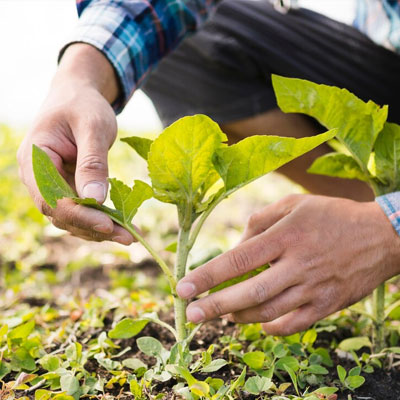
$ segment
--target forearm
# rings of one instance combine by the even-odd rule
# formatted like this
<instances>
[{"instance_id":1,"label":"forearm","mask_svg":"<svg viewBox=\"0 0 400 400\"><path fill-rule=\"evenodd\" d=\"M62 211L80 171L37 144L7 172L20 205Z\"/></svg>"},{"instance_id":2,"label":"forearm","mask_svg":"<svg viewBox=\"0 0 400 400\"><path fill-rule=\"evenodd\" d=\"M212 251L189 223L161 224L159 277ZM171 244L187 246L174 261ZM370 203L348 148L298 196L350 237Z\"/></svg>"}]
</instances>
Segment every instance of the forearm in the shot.
<instances>
[{"instance_id":1,"label":"forearm","mask_svg":"<svg viewBox=\"0 0 400 400\"><path fill-rule=\"evenodd\" d=\"M52 82L52 87L58 87L72 84L78 88L90 88L96 90L111 104L117 99L120 93L119 83L113 67L105 56L101 52L91 45L84 43L73 43L67 47L62 56L58 70Z\"/></svg>"}]
</instances>

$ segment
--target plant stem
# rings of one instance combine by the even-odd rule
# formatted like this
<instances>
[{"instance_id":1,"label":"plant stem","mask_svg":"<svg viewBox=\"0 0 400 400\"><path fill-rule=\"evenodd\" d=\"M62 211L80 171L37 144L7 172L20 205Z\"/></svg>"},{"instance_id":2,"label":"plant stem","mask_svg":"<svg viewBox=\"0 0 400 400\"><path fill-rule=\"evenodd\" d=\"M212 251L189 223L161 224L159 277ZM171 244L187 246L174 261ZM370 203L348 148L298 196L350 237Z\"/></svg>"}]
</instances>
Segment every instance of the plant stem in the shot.
<instances>
[{"instance_id":1,"label":"plant stem","mask_svg":"<svg viewBox=\"0 0 400 400\"><path fill-rule=\"evenodd\" d=\"M380 352L385 346L385 328L384 324L385 320L385 282L377 287L374 291L373 296L374 315L375 319L373 340L374 346L374 352ZM373 190L376 197L387 193L378 189L377 185L371 184Z\"/></svg>"},{"instance_id":2,"label":"plant stem","mask_svg":"<svg viewBox=\"0 0 400 400\"><path fill-rule=\"evenodd\" d=\"M138 240L146 249L154 259L159 265L166 276L170 286L172 294L175 296L176 292L176 285L177 281L175 280L171 271L167 265L158 254L151 246L134 228L131 224L125 223L124 224L119 220L115 218L108 214L110 218L125 228L129 232L131 233L134 238Z\"/></svg>"},{"instance_id":3,"label":"plant stem","mask_svg":"<svg viewBox=\"0 0 400 400\"><path fill-rule=\"evenodd\" d=\"M177 255L175 267L175 281L177 282L185 276L186 272L186 267L188 256L190 249L188 244L190 231L190 226L189 228L184 224L180 229L179 233L177 251ZM177 339L179 343L187 338L186 319L186 313L187 301L181 298L176 294L174 294L175 327L177 334Z\"/></svg>"},{"instance_id":4,"label":"plant stem","mask_svg":"<svg viewBox=\"0 0 400 400\"><path fill-rule=\"evenodd\" d=\"M384 307L385 295L385 283L382 283L374 292L374 312L376 321L374 327L375 325L374 340L374 351L377 352L381 351L385 346L385 333L384 329L385 313Z\"/></svg>"},{"instance_id":5,"label":"plant stem","mask_svg":"<svg viewBox=\"0 0 400 400\"><path fill-rule=\"evenodd\" d=\"M199 220L194 228L189 240L188 245L190 250L193 246L202 227L205 221L211 213L220 202L227 197L227 193L224 193L219 196L211 203L206 211L202 213Z\"/></svg>"}]
</instances>

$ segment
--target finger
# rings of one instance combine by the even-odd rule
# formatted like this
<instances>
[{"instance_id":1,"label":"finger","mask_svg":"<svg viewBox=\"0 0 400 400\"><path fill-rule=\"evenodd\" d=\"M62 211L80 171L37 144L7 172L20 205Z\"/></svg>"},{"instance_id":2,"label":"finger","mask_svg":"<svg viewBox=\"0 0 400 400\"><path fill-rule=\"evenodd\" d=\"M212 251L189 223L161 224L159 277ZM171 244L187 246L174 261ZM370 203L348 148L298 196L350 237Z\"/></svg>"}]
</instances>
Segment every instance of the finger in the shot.
<instances>
[{"instance_id":1,"label":"finger","mask_svg":"<svg viewBox=\"0 0 400 400\"><path fill-rule=\"evenodd\" d=\"M230 315L233 322L244 323L267 322L272 321L292 311L309 302L311 299L309 295L309 291L304 290L302 286L294 286L279 294L270 300L260 305L246 309L246 310L236 312Z\"/></svg>"},{"instance_id":2,"label":"finger","mask_svg":"<svg viewBox=\"0 0 400 400\"><path fill-rule=\"evenodd\" d=\"M114 231L110 234L106 234L94 231L84 230L70 226L58 226L57 222L53 222L53 224L61 229L67 230L74 236L82 238L89 240L100 242L106 240L116 242L125 245L130 245L135 241L131 234L124 229L120 226L114 223Z\"/></svg>"},{"instance_id":3,"label":"finger","mask_svg":"<svg viewBox=\"0 0 400 400\"><path fill-rule=\"evenodd\" d=\"M302 306L296 310L282 316L273 321L262 324L263 328L267 334L281 336L288 336L293 334L299 332L303 331L307 329L316 322L321 319L325 316L317 312L315 307L310 303L309 303Z\"/></svg>"},{"instance_id":4,"label":"finger","mask_svg":"<svg viewBox=\"0 0 400 400\"><path fill-rule=\"evenodd\" d=\"M281 234L272 228L270 230L259 235L239 245L233 249L215 258L204 265L191 272L179 282L176 288L178 295L183 298L192 298L216 286L221 283L242 275L256 268L274 260L282 254L285 244Z\"/></svg>"},{"instance_id":5,"label":"finger","mask_svg":"<svg viewBox=\"0 0 400 400\"><path fill-rule=\"evenodd\" d=\"M268 205L259 211L251 215L247 223L243 234L240 240L240 244L241 243L265 231L277 222L284 217L289 214L293 207L299 200L301 195L291 195L287 196L281 200Z\"/></svg>"},{"instance_id":6,"label":"finger","mask_svg":"<svg viewBox=\"0 0 400 400\"><path fill-rule=\"evenodd\" d=\"M58 224L55 226L63 227L62 229L66 229L65 227L72 227L88 231L88 235L90 236L90 231L95 231L107 234L112 234L114 227L114 223L107 215L100 211L77 204L71 199L62 199L57 202L57 207L52 211L53 223Z\"/></svg>"},{"instance_id":7,"label":"finger","mask_svg":"<svg viewBox=\"0 0 400 400\"><path fill-rule=\"evenodd\" d=\"M108 177L108 165L107 158L109 149L115 136L114 132L110 133L106 131L114 128L106 125L102 125L101 121L86 123L82 122L77 127L77 132L75 136L77 144L77 162L75 175L75 179L77 191L80 197L87 198L95 198L98 202L103 203L106 197L108 185L107 179Z\"/></svg>"},{"instance_id":8,"label":"finger","mask_svg":"<svg viewBox=\"0 0 400 400\"><path fill-rule=\"evenodd\" d=\"M265 303L290 287L294 286L296 283L297 276L292 273L293 265L286 263L282 263L267 270L252 278L217 292L191 303L187 309L187 319L193 322L197 323L213 319L224 314L233 313L243 310Z\"/></svg>"}]
</instances>

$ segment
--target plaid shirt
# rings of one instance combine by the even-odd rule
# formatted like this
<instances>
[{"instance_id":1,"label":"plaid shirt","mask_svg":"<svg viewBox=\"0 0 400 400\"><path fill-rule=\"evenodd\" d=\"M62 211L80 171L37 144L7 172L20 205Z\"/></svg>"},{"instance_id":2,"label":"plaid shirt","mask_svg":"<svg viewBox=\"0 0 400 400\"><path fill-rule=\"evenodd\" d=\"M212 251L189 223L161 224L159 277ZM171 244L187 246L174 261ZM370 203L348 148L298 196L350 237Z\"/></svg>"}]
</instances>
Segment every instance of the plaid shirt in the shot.
<instances>
[{"instance_id":1,"label":"plaid shirt","mask_svg":"<svg viewBox=\"0 0 400 400\"><path fill-rule=\"evenodd\" d=\"M80 20L68 43L83 42L91 44L103 52L115 68L121 84L122 94L114 105L116 112L120 112L136 88L138 88L158 61L176 47L187 34L196 31L209 15L218 0L77 0L77 7ZM379 44L400 53L400 0L358 0L357 16L353 25ZM389 218L400 236L400 191L389 195L377 197L377 201ZM296 6L297 0L272 0L281 7Z\"/></svg>"}]
</instances>

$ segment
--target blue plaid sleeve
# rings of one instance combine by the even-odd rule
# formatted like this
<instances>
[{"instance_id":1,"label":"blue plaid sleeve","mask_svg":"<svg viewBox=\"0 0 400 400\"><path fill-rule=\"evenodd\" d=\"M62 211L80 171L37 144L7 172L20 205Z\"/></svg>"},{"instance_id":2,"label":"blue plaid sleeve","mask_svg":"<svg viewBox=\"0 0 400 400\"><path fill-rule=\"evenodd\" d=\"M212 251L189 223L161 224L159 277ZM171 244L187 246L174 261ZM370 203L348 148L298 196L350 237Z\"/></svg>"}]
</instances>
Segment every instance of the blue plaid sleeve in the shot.
<instances>
[{"instance_id":1,"label":"blue plaid sleeve","mask_svg":"<svg viewBox=\"0 0 400 400\"><path fill-rule=\"evenodd\" d=\"M114 67L120 82L122 90L121 96L113 105L117 113L121 111L134 91L144 81L152 67L156 65L160 59L170 52L188 33L193 32L202 24L213 8L215 1L211 0L77 0L77 7L80 18L77 26L64 49L71 43L80 42L91 44L104 53Z\"/></svg>"},{"instance_id":2,"label":"blue plaid sleeve","mask_svg":"<svg viewBox=\"0 0 400 400\"><path fill-rule=\"evenodd\" d=\"M383 210L389 219L397 233L400 235L400 192L395 192L389 194L383 195L376 198L377 202Z\"/></svg>"}]
</instances>

